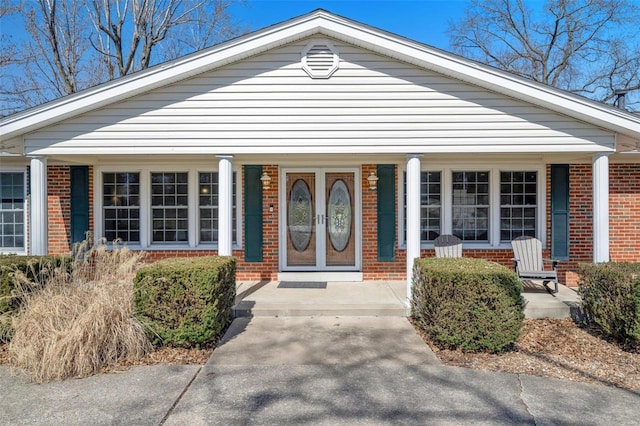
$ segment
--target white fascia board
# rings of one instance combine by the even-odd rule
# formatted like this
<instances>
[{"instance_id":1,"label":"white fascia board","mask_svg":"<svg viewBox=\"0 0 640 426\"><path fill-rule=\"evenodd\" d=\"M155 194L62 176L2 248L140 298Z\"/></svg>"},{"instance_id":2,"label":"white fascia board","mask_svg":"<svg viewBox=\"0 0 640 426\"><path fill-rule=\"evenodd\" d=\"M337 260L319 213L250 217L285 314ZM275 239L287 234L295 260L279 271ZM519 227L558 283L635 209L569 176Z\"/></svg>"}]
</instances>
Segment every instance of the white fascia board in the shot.
<instances>
[{"instance_id":1,"label":"white fascia board","mask_svg":"<svg viewBox=\"0 0 640 426\"><path fill-rule=\"evenodd\" d=\"M609 106L539 83L439 50L402 37L344 20L333 16L323 27L321 32L331 37L363 47L386 56L400 60L477 86L540 106L603 128L623 133L640 139L640 117L622 110Z\"/></svg>"},{"instance_id":2,"label":"white fascia board","mask_svg":"<svg viewBox=\"0 0 640 426\"><path fill-rule=\"evenodd\" d=\"M298 146L270 146L266 147L260 145L240 147L227 144L223 146L187 146L155 147L126 146L91 148L67 148L53 147L36 150L28 154L35 156L64 155L164 155L230 155L251 154L255 155L266 154L390 154L436 153L455 154L472 152L479 153L502 153L525 154L560 153L614 153L614 149L605 146L579 145L575 146L559 145L541 145L522 147L510 145L478 146L471 145L452 147L439 145L433 146L351 146L347 145L325 146L309 146L307 141L301 141Z\"/></svg>"},{"instance_id":3,"label":"white fascia board","mask_svg":"<svg viewBox=\"0 0 640 426\"><path fill-rule=\"evenodd\" d=\"M146 70L117 79L72 95L67 96L0 120L0 141L30 132L60 121L134 96L246 58L302 38L318 33L318 24L312 20L298 23L298 20L292 20L280 26L265 29L164 64L157 65Z\"/></svg>"}]
</instances>

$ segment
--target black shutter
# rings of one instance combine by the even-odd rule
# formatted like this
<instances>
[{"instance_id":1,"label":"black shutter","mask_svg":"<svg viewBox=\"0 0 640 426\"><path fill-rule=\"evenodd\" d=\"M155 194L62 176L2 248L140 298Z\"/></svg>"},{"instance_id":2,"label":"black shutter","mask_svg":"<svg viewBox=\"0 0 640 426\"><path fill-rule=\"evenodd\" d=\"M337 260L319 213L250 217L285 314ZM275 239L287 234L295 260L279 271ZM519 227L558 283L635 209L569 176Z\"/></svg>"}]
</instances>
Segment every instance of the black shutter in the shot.
<instances>
[{"instance_id":1,"label":"black shutter","mask_svg":"<svg viewBox=\"0 0 640 426\"><path fill-rule=\"evenodd\" d=\"M569 258L569 165L551 165L551 255L553 259L566 260Z\"/></svg>"},{"instance_id":2,"label":"black shutter","mask_svg":"<svg viewBox=\"0 0 640 426\"><path fill-rule=\"evenodd\" d=\"M395 165L377 165L377 172L378 179L377 186L377 213L378 235L378 261L392 262L395 261L396 231L396 210L395 206L396 198Z\"/></svg>"},{"instance_id":3,"label":"black shutter","mask_svg":"<svg viewBox=\"0 0 640 426\"><path fill-rule=\"evenodd\" d=\"M263 258L263 221L262 212L263 208L262 191L262 183L260 179L262 175L262 165L244 165L244 208L245 212L244 223L244 257L246 262L262 262Z\"/></svg>"},{"instance_id":4,"label":"black shutter","mask_svg":"<svg viewBox=\"0 0 640 426\"><path fill-rule=\"evenodd\" d=\"M86 238L86 234L89 230L89 170L88 166L70 166L70 212L71 216L70 221L70 231L71 243L77 243L82 241Z\"/></svg>"}]
</instances>

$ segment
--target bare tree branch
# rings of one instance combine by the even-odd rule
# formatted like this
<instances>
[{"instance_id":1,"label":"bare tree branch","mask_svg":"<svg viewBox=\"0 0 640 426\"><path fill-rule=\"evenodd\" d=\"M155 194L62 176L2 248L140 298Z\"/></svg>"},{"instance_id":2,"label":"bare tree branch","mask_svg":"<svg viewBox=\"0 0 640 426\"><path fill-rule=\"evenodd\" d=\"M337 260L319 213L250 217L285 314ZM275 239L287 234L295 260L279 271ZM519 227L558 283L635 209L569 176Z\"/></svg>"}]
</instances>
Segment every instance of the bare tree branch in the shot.
<instances>
[{"instance_id":1,"label":"bare tree branch","mask_svg":"<svg viewBox=\"0 0 640 426\"><path fill-rule=\"evenodd\" d=\"M3 74L3 81L0 90L0 115L14 112L148 67L154 64L193 52L242 33L245 29L236 24L229 12L231 6L244 0L29 0L0 0L0 20L9 16L22 22L29 39L17 45L3 35L0 50L0 64Z\"/></svg>"},{"instance_id":2,"label":"bare tree branch","mask_svg":"<svg viewBox=\"0 0 640 426\"><path fill-rule=\"evenodd\" d=\"M527 2L523 0L474 0L462 19L450 25L451 44L455 52L530 79L584 95L603 102L613 102L615 90L640 91L640 25L640 10L635 2L628 0L549 0L535 10L526 8ZM640 100L640 94L630 94L636 98Z\"/></svg>"}]
</instances>

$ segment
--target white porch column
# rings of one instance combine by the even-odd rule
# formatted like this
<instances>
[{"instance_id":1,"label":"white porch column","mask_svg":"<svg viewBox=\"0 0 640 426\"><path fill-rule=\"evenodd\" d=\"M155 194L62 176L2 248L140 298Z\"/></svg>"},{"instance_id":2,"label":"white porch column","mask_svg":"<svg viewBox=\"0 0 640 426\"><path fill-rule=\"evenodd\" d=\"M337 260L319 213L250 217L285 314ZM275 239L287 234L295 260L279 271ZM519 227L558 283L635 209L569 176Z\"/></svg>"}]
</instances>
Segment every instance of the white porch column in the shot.
<instances>
[{"instance_id":1,"label":"white porch column","mask_svg":"<svg viewBox=\"0 0 640 426\"><path fill-rule=\"evenodd\" d=\"M233 181L232 160L233 156L218 156L219 161L218 198L218 254L221 256L232 256L232 200L233 194L232 189Z\"/></svg>"},{"instance_id":2,"label":"white porch column","mask_svg":"<svg viewBox=\"0 0 640 426\"><path fill-rule=\"evenodd\" d=\"M413 264L415 259L420 257L420 183L421 165L420 158L423 156L419 154L412 154L407 157L406 188L407 209L406 238L406 250L407 292L407 307L410 307Z\"/></svg>"},{"instance_id":3,"label":"white porch column","mask_svg":"<svg viewBox=\"0 0 640 426\"><path fill-rule=\"evenodd\" d=\"M30 255L48 255L48 235L47 231L48 225L48 221L47 212L48 208L47 197L47 161L45 157L32 157L30 163L30 201L29 205L30 215Z\"/></svg>"},{"instance_id":4,"label":"white porch column","mask_svg":"<svg viewBox=\"0 0 640 426\"><path fill-rule=\"evenodd\" d=\"M609 170L608 153L598 153L593 156L592 166L593 188L593 258L594 262L609 262L609 256Z\"/></svg>"}]
</instances>

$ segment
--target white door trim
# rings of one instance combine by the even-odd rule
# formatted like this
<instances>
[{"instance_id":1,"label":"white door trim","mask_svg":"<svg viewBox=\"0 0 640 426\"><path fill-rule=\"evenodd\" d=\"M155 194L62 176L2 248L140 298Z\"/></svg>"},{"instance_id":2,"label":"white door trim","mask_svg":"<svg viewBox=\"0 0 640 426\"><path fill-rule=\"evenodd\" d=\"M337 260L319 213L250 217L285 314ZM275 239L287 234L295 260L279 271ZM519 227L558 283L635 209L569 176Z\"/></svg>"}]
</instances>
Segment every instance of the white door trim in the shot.
<instances>
[{"instance_id":1,"label":"white door trim","mask_svg":"<svg viewBox=\"0 0 640 426\"><path fill-rule=\"evenodd\" d=\"M361 172L359 167L288 167L290 168L279 168L279 271L318 271L349 271L353 272L362 271L362 226L361 222L362 214ZM292 173L306 173L314 172L316 176L316 210L324 212L326 217L325 182L325 174L333 172L354 172L354 210L355 256L355 266L327 266L325 257L326 249L326 241L324 233L316 232L316 242L318 263L315 267L303 266L290 266L286 265L287 253L287 214L286 173Z\"/></svg>"}]
</instances>

